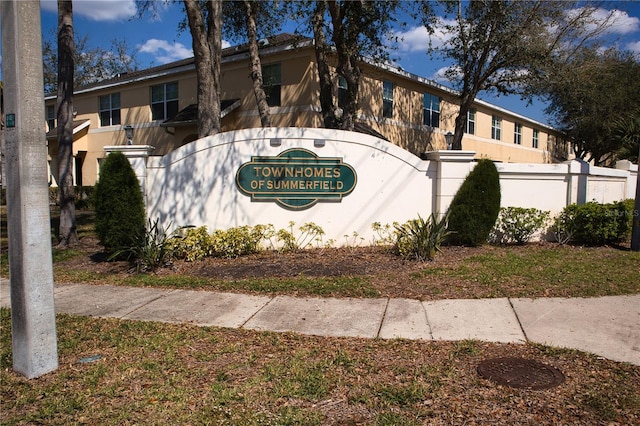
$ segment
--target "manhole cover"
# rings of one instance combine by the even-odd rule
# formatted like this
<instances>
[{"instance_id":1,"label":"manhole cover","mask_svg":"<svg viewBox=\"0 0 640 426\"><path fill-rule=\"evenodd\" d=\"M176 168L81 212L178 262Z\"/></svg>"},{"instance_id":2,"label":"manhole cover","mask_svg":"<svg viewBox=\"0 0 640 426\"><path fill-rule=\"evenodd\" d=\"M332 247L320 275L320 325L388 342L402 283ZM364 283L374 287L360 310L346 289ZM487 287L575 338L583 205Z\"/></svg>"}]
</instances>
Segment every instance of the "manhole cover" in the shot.
<instances>
[{"instance_id":1,"label":"manhole cover","mask_svg":"<svg viewBox=\"0 0 640 426\"><path fill-rule=\"evenodd\" d=\"M542 390L554 387L564 382L564 375L559 370L555 368L536 361L512 357L498 358L485 360L478 365L477 370L479 374L485 378L500 384L516 388L520 388L536 390Z\"/></svg>"}]
</instances>

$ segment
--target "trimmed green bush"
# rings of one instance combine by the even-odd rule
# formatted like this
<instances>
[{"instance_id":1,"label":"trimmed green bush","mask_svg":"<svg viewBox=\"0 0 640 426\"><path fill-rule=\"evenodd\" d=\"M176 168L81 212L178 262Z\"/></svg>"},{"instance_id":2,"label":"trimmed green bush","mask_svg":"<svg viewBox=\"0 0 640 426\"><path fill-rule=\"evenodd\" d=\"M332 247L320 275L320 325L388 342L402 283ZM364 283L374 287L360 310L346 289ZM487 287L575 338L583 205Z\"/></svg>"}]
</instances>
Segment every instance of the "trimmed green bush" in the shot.
<instances>
[{"instance_id":1,"label":"trimmed green bush","mask_svg":"<svg viewBox=\"0 0 640 426\"><path fill-rule=\"evenodd\" d=\"M566 207L554 220L553 230L557 241L563 244L569 242L587 245L602 245L621 242L629 239L631 231L631 218L633 209L630 202L620 202L602 204L595 202L591 202L580 205L572 204Z\"/></svg>"},{"instance_id":2,"label":"trimmed green bush","mask_svg":"<svg viewBox=\"0 0 640 426\"><path fill-rule=\"evenodd\" d=\"M542 229L549 219L549 212L533 208L507 207L500 209L499 216L492 234L492 241L497 243L504 244L514 243L517 244L524 244L529 241L534 234Z\"/></svg>"},{"instance_id":3,"label":"trimmed green bush","mask_svg":"<svg viewBox=\"0 0 640 426\"><path fill-rule=\"evenodd\" d=\"M108 251L112 253L128 250L145 237L145 211L142 194L139 182L127 158L121 152L113 152L106 157L102 166L99 180L96 185L94 197L95 207L95 230L98 238Z\"/></svg>"},{"instance_id":4,"label":"trimmed green bush","mask_svg":"<svg viewBox=\"0 0 640 426\"><path fill-rule=\"evenodd\" d=\"M466 178L453 199L448 211L449 223L448 231L452 232L446 240L452 244L476 246L484 244L488 239L497 219L500 208L500 185L498 172L492 161L487 159L481 159L476 166Z\"/></svg>"}]
</instances>

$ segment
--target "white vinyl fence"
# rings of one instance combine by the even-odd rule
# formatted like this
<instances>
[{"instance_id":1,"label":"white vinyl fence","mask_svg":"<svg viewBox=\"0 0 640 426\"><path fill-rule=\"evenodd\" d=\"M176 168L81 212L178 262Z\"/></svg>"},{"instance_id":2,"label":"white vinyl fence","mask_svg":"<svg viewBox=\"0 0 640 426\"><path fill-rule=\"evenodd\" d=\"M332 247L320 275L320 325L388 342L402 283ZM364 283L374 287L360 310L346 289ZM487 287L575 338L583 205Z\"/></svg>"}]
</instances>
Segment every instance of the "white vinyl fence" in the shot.
<instances>
[{"instance_id":1,"label":"white vinyl fence","mask_svg":"<svg viewBox=\"0 0 640 426\"><path fill-rule=\"evenodd\" d=\"M228 132L194 141L164 156L152 156L152 146L108 146L107 151L121 150L129 157L140 180L145 196L148 217L164 226L206 225L210 231L244 225L273 224L277 229L290 227L290 222L295 223L294 229L306 223L315 223L325 231L324 241L332 239L336 245L351 244L356 240L368 245L378 237L371 227L373 223L389 224L445 212L461 183L476 164L473 151L436 151L427 153L424 160L382 139L359 133L313 128L266 128ZM533 207L556 214L569 204L595 201L606 203L635 197L638 165L620 161L616 169L597 167L576 160L560 164L532 164L496 163L500 176L502 206Z\"/></svg>"}]
</instances>

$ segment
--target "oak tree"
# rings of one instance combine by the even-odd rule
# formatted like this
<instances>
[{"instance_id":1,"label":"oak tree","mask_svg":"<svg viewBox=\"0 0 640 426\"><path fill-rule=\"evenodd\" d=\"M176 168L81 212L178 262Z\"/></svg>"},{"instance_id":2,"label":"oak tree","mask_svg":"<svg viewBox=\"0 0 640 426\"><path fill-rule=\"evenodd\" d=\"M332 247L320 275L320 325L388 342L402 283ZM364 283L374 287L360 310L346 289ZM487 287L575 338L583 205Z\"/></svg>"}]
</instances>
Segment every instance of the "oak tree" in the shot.
<instances>
[{"instance_id":1,"label":"oak tree","mask_svg":"<svg viewBox=\"0 0 640 426\"><path fill-rule=\"evenodd\" d=\"M597 39L611 21L611 15L598 23L594 19L597 8L586 3L544 0L527 1L511 0L500 1L480 0L471 2L441 1L443 15L440 19L434 18L437 8L433 8L430 2L424 2L424 22L428 31L433 35L438 27L448 38L443 44L431 43L428 52L453 63L445 74L458 91L460 109L455 119L453 149L462 149L461 143L466 125L467 115L476 97L483 92L496 92L500 94L519 94L530 97L532 83L544 78L551 69L555 59L571 57L575 50Z\"/></svg>"}]
</instances>

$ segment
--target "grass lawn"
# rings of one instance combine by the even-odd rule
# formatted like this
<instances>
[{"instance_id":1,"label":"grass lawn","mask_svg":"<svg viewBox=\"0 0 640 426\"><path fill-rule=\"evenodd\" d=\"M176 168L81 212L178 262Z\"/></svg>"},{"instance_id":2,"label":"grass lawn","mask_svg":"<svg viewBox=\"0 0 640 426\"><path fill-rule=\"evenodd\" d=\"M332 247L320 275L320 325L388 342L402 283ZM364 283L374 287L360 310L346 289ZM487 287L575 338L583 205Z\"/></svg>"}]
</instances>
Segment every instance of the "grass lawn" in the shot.
<instances>
[{"instance_id":1,"label":"grass lawn","mask_svg":"<svg viewBox=\"0 0 640 426\"><path fill-rule=\"evenodd\" d=\"M640 424L640 367L614 362L581 352L530 344L498 344L475 341L447 342L317 337L292 334L57 315L60 369L37 379L28 380L12 372L10 310L0 309L0 424L93 425L147 424L152 425L282 425L561 424ZM412 297L422 299L483 297L591 296L640 293L640 254L616 248L591 248L534 244L521 247L484 247L478 250L447 248L431 263L403 262L384 251L348 249L290 255L264 254L252 258L175 264L172 270L137 275L127 272L127 264L95 261L96 247L54 251L56 282L65 281L226 290L252 293L371 297ZM498 385L481 377L475 369L483 359L508 356L532 359L557 367L565 375L565 383L542 392ZM81 232L91 235L90 214ZM0 272L6 277L6 255L1 259Z\"/></svg>"}]
</instances>

